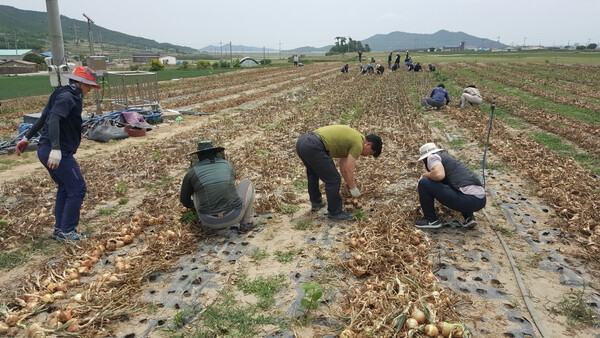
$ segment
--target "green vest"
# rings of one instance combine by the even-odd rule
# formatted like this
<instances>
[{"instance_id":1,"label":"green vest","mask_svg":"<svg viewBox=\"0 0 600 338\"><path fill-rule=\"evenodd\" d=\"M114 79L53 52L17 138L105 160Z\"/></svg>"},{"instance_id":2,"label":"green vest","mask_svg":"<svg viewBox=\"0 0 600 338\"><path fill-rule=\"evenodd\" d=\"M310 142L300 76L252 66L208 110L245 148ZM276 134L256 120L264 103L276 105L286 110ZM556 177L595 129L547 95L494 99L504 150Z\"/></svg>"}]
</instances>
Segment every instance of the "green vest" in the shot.
<instances>
[{"instance_id":1,"label":"green vest","mask_svg":"<svg viewBox=\"0 0 600 338\"><path fill-rule=\"evenodd\" d=\"M230 163L223 159L219 158L215 158L212 164L208 158L195 164L192 169L195 173L192 182L194 189L194 198L198 213L205 214L215 214L224 211L229 211L244 204L236 190L236 174L235 169Z\"/></svg>"}]
</instances>

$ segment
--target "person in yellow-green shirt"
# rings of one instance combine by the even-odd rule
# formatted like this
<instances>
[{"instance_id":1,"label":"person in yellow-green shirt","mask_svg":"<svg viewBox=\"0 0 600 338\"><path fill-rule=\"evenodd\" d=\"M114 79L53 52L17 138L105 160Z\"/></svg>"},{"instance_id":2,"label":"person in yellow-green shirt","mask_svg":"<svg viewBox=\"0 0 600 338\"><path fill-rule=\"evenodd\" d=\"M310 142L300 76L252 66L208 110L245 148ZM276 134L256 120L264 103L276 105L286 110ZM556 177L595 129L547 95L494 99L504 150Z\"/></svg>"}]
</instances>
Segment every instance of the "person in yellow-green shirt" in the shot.
<instances>
[{"instance_id":1,"label":"person in yellow-green shirt","mask_svg":"<svg viewBox=\"0 0 600 338\"><path fill-rule=\"evenodd\" d=\"M296 143L296 151L306 168L309 197L312 205L311 210L318 211L327 205L328 218L339 220L351 219L351 214L343 211L341 195L340 196L341 177L343 177L350 192L353 197L359 197L360 193L354 178L354 170L357 159L361 156L372 156L376 158L382 153L382 141L380 137L374 134L364 135L358 131L346 125L332 125L322 127L301 136ZM327 202L323 201L321 192L319 188L319 179L325 183L325 191ZM339 158L340 175L333 160L335 158Z\"/></svg>"}]
</instances>

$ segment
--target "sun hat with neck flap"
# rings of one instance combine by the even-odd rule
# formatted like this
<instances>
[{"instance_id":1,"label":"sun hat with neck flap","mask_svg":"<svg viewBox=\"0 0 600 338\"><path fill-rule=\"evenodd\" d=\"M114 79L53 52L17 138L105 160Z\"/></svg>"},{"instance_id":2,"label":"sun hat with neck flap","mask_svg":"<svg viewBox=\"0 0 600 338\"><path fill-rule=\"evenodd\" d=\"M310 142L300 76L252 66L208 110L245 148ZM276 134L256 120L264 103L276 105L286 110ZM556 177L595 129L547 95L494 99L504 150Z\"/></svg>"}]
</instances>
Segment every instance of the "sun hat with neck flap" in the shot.
<instances>
[{"instance_id":1,"label":"sun hat with neck flap","mask_svg":"<svg viewBox=\"0 0 600 338\"><path fill-rule=\"evenodd\" d=\"M197 146L197 150L193 152L187 154L186 156L189 156L195 154L199 154L205 152L211 151L218 152L222 151L226 148L220 147L215 147L211 141L203 140L205 141L200 141Z\"/></svg>"},{"instance_id":2,"label":"sun hat with neck flap","mask_svg":"<svg viewBox=\"0 0 600 338\"><path fill-rule=\"evenodd\" d=\"M100 89L101 87L97 84L96 80L97 76L94 70L88 67L84 66L77 66L72 74L65 74L64 77L69 79L89 85L95 88Z\"/></svg>"},{"instance_id":3,"label":"sun hat with neck flap","mask_svg":"<svg viewBox=\"0 0 600 338\"><path fill-rule=\"evenodd\" d=\"M420 156L417 161L420 161L426 158L432 154L442 151L444 150L440 148L439 148L434 144L436 143L427 143L422 146L421 146L419 150Z\"/></svg>"}]
</instances>

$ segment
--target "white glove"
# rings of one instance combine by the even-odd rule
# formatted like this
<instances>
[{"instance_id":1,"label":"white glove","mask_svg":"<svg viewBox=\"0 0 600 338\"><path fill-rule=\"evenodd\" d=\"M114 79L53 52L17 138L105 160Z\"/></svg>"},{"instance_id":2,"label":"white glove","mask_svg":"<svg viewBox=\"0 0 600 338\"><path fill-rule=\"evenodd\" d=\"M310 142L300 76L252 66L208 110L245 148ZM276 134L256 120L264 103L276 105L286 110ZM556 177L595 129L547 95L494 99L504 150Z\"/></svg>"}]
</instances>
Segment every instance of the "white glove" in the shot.
<instances>
[{"instance_id":1,"label":"white glove","mask_svg":"<svg viewBox=\"0 0 600 338\"><path fill-rule=\"evenodd\" d=\"M62 158L62 155L60 150L54 149L50 151L49 158L48 157L47 165L49 168L54 169L58 168L60 162Z\"/></svg>"},{"instance_id":2,"label":"white glove","mask_svg":"<svg viewBox=\"0 0 600 338\"><path fill-rule=\"evenodd\" d=\"M353 187L355 188L350 189L350 194L351 192L352 197L356 198L360 196L360 192L358 188L357 187Z\"/></svg>"}]
</instances>

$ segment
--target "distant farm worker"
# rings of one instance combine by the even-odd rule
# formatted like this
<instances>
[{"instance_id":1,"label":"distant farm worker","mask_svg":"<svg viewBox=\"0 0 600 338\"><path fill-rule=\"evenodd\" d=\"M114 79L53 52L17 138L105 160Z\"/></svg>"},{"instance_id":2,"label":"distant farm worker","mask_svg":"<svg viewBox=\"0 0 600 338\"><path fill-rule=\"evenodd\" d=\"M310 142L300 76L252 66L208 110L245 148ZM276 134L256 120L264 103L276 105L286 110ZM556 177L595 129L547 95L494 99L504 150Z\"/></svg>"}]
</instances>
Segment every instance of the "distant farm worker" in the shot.
<instances>
[{"instance_id":1,"label":"distant farm worker","mask_svg":"<svg viewBox=\"0 0 600 338\"><path fill-rule=\"evenodd\" d=\"M422 71L422 67L420 63L418 61L414 66L413 71L417 72Z\"/></svg>"},{"instance_id":2,"label":"distant farm worker","mask_svg":"<svg viewBox=\"0 0 600 338\"><path fill-rule=\"evenodd\" d=\"M391 69L392 67L392 52L390 52L388 56L388 69Z\"/></svg>"},{"instance_id":3,"label":"distant farm worker","mask_svg":"<svg viewBox=\"0 0 600 338\"><path fill-rule=\"evenodd\" d=\"M397 52L396 57L394 62L394 66L396 67L397 70L399 68L400 62L400 54L398 53Z\"/></svg>"},{"instance_id":4,"label":"distant farm worker","mask_svg":"<svg viewBox=\"0 0 600 338\"><path fill-rule=\"evenodd\" d=\"M101 88L96 82L96 74L93 69L83 66L79 66L74 69L73 73L64 75L70 81L67 85L56 89L51 95L40 117L26 133L24 137L16 146L16 154L19 155L27 150L30 138L34 136L41 130L37 151L39 161L44 165L53 181L57 184L57 189L54 213L55 221L54 228L51 238L61 241L78 241L89 236L85 234L79 234L76 230L79 223L81 207L87 191L86 184L74 155L79 147L82 137L82 121L83 97L90 92L91 88Z\"/></svg>"},{"instance_id":5,"label":"distant farm worker","mask_svg":"<svg viewBox=\"0 0 600 338\"><path fill-rule=\"evenodd\" d=\"M370 63L375 63L376 62L374 58L375 57L371 57L370 61L372 62Z\"/></svg>"},{"instance_id":6,"label":"distant farm worker","mask_svg":"<svg viewBox=\"0 0 600 338\"><path fill-rule=\"evenodd\" d=\"M360 193L354 178L354 170L357 159L361 156L372 156L376 158L382 153L382 141L379 136L372 134L365 136L357 130L345 125L328 125L300 136L296 144L296 151L306 168L309 197L312 211L318 211L327 205L328 218L336 220L343 220L351 218L351 214L342 210L342 199L340 194L341 178L333 159L339 157L339 166L341 174L351 195L359 198ZM325 183L325 194L328 202L323 201L319 185L319 179Z\"/></svg>"},{"instance_id":7,"label":"distant farm worker","mask_svg":"<svg viewBox=\"0 0 600 338\"><path fill-rule=\"evenodd\" d=\"M358 53L358 59L359 63L362 63L362 51L359 50Z\"/></svg>"},{"instance_id":8,"label":"distant farm worker","mask_svg":"<svg viewBox=\"0 0 600 338\"><path fill-rule=\"evenodd\" d=\"M434 200L453 210L460 212L464 218L463 227L472 228L476 226L476 221L473 213L484 208L486 204L486 198L485 191L478 177L465 165L442 149L438 148L434 143L427 143L419 148L420 156L417 161L423 161L426 170L418 182L418 190L420 203L424 218L414 221L415 228L438 228L443 225L438 219L434 207Z\"/></svg>"},{"instance_id":9,"label":"distant farm worker","mask_svg":"<svg viewBox=\"0 0 600 338\"><path fill-rule=\"evenodd\" d=\"M233 165L226 161L223 147L215 147L211 141L200 141L197 146L197 151L188 154L194 163L195 158L191 155L197 155L197 160L191 167L183 179L180 194L180 202L187 208L195 208L196 212L203 227L213 230L222 229L237 225L240 232L246 232L251 230L257 225L253 221L254 210L253 205L255 195L253 186L250 180L244 177L236 187L236 172Z\"/></svg>"},{"instance_id":10,"label":"distant farm worker","mask_svg":"<svg viewBox=\"0 0 600 338\"><path fill-rule=\"evenodd\" d=\"M479 91L476 87L475 85L468 85L463 91L460 104L461 108L465 108L465 104L468 103L471 107L475 106L479 106L482 102L482 97Z\"/></svg>"},{"instance_id":11,"label":"distant farm worker","mask_svg":"<svg viewBox=\"0 0 600 338\"><path fill-rule=\"evenodd\" d=\"M349 71L349 66L350 65L346 64L342 67L341 72L344 73L348 73Z\"/></svg>"},{"instance_id":12,"label":"distant farm worker","mask_svg":"<svg viewBox=\"0 0 600 338\"><path fill-rule=\"evenodd\" d=\"M297 53L293 58L294 66L298 66L299 59Z\"/></svg>"},{"instance_id":13,"label":"distant farm worker","mask_svg":"<svg viewBox=\"0 0 600 338\"><path fill-rule=\"evenodd\" d=\"M437 70L436 69L435 65L431 64L429 64L428 67L429 71L433 72L433 71Z\"/></svg>"},{"instance_id":14,"label":"distant farm worker","mask_svg":"<svg viewBox=\"0 0 600 338\"><path fill-rule=\"evenodd\" d=\"M422 99L422 103L426 110L430 110L432 106L438 110L444 105L444 100L446 105L450 103L450 98L448 93L445 88L444 84L440 84L435 88L433 89L429 97Z\"/></svg>"},{"instance_id":15,"label":"distant farm worker","mask_svg":"<svg viewBox=\"0 0 600 338\"><path fill-rule=\"evenodd\" d=\"M385 67L383 65L379 64L377 64L375 68L376 70L376 74L378 75L382 75L385 69Z\"/></svg>"}]
</instances>

